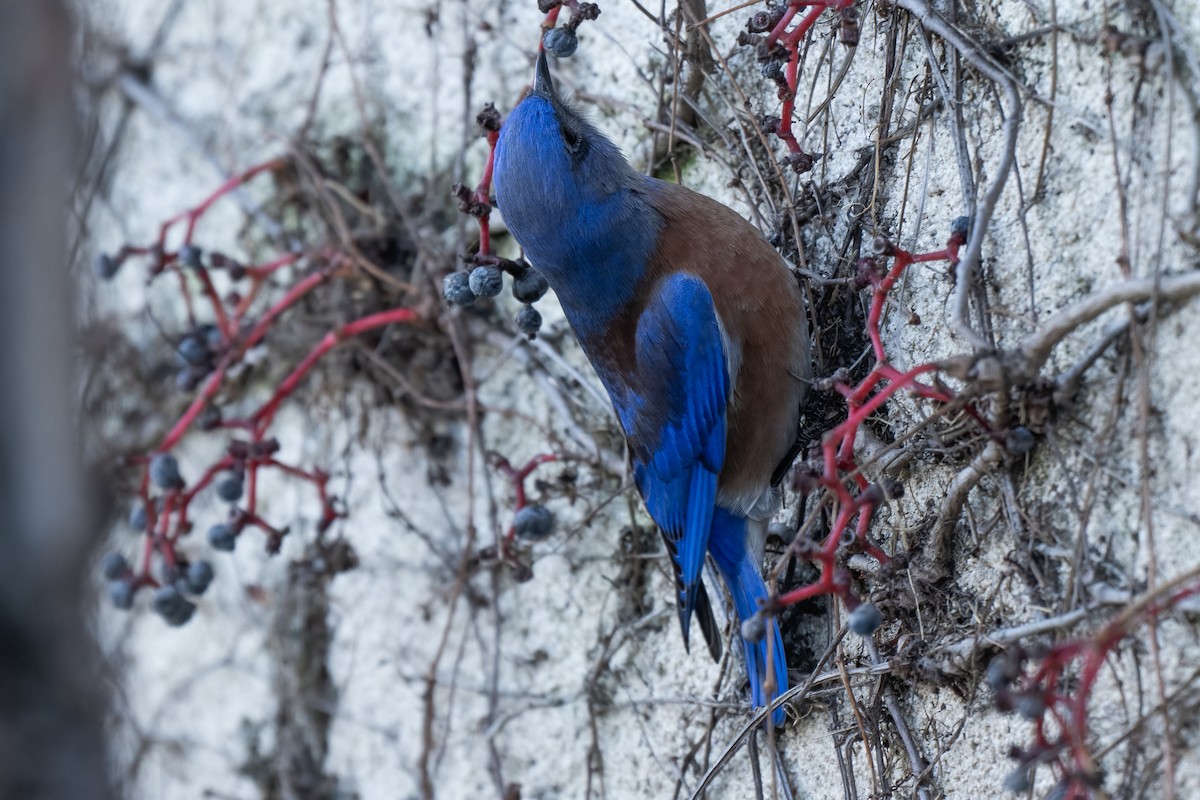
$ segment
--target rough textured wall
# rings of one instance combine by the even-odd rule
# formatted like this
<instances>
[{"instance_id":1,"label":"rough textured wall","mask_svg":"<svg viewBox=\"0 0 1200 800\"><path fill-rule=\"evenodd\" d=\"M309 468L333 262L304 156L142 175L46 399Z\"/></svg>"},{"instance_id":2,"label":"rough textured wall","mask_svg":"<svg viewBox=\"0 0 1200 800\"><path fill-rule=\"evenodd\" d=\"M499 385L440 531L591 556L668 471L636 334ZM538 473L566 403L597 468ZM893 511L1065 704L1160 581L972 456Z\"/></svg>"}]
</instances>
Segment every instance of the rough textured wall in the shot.
<instances>
[{"instance_id":1,"label":"rough textured wall","mask_svg":"<svg viewBox=\"0 0 1200 800\"><path fill-rule=\"evenodd\" d=\"M992 440L967 418L900 393L862 430L858 457L870 479L899 479L905 494L879 510L871 535L889 552L908 554L909 568L881 570L857 555L849 563L858 590L885 612L873 642L839 634L846 614L833 602L786 611L794 685L813 677L783 730L736 750L715 777L709 797L999 796L1013 766L1008 750L1032 744L1032 722L998 711L983 672L999 646L1085 639L1157 587L1200 568L1195 447L1200 368L1192 281L1169 279L1094 318L1055 316L1128 282L1197 269L1197 7L1193 4L997 3L930 8L916 0L858 5L859 46L843 47L831 12L818 23L803 52L795 132L816 163L803 175L776 167L783 146L758 136L760 117L779 113L775 88L737 37L753 11L718 2L655 6L610 0L555 75L636 164L725 200L773 235L806 279L824 375L863 368L865 294L851 280L877 233L915 251L940 248L957 216L988 220L977 271L957 278L941 263L913 266L891 294L881 333L897 368L945 360L945 382L1000 427ZM263 556L260 537L211 555L201 533L223 511L201 497L185 551L212 559L218 576L186 627L169 629L141 598L132 615L103 611L98 621L120 679L115 760L131 797L409 797L528 797L687 797L750 721L739 658L715 665L680 643L667 565L624 470L614 419L551 297L537 304L547 321L535 343L515 335L510 297L471 312L451 311L424 290L427 339L343 347L286 403L274 427L289 461L326 468L350 516L318 536L319 506L308 485L273 477L259 488L261 513L292 528L278 557ZM298 148L343 169L327 179L367 204L400 197L414 211L404 278L435 285L471 243L473 222L454 216L449 184L475 182L487 153L472 120L485 101L510 109L528 79L540 16L533 2L145 3L105 0L81 8L95 138L80 216L90 253L150 239L163 219L197 202L231 171ZM1097 795L1189 797L1198 792L1194 622L1185 602L1135 620L1090 690L1089 745L1101 768ZM82 313L97 334L89 399L97 460L152 448L188 402L170 387L171 335L184 317L177 297L132 267L93 289ZM538 469L529 490L558 515L557 534L528 553L533 579L467 556L508 529L514 493L487 453L519 464L544 451L570 458ZM371 306L372 283L349 280L274 334L246 392L265 392L330 327ZM227 202L203 221L204 244L255 259L270 251L272 230ZM348 231L307 207L327 227L282 218L307 244L371 235L368 213ZM187 478L220 453L221 438L195 434L176 449ZM269 211L281 193L317 190L266 181L246 193ZM827 391L806 420L818 432L845 412ZM1027 455L999 443L1019 425L1037 442ZM778 531L800 525L799 498L790 493ZM117 523L113 547L133 554L138 536ZM1049 794L1059 775L1039 769L1033 796ZM130 499L128 473L115 472L112 492ZM982 342L1003 357L965 359ZM1075 662L1063 690L1079 687Z\"/></svg>"}]
</instances>

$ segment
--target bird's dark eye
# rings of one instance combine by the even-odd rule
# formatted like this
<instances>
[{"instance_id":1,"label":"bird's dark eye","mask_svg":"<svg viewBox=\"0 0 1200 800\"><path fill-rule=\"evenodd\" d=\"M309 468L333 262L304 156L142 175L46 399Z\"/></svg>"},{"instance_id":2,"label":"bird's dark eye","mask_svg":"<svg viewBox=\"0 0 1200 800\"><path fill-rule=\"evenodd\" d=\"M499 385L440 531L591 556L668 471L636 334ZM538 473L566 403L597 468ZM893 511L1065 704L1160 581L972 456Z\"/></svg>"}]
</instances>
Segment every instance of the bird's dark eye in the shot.
<instances>
[{"instance_id":1,"label":"bird's dark eye","mask_svg":"<svg viewBox=\"0 0 1200 800\"><path fill-rule=\"evenodd\" d=\"M579 150L580 138L576 132L566 126L560 126L560 132L564 142L568 148L573 151Z\"/></svg>"}]
</instances>

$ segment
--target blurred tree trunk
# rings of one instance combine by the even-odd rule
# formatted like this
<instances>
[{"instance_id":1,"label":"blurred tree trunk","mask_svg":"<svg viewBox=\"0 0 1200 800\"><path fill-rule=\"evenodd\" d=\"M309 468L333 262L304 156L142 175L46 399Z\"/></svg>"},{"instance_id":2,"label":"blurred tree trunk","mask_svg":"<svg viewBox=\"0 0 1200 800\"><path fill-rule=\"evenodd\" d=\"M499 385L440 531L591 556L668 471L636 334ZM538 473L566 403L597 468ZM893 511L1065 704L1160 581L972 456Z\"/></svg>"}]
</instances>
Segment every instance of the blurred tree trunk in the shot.
<instances>
[{"instance_id":1,"label":"blurred tree trunk","mask_svg":"<svg viewBox=\"0 0 1200 800\"><path fill-rule=\"evenodd\" d=\"M71 21L58 0L7 0L0 4L0 798L86 800L110 797L103 740L104 707L93 644L81 611L87 557L97 530L81 468L72 372L74 319L65 252L67 198L75 141L70 58L73 46Z\"/></svg>"}]
</instances>

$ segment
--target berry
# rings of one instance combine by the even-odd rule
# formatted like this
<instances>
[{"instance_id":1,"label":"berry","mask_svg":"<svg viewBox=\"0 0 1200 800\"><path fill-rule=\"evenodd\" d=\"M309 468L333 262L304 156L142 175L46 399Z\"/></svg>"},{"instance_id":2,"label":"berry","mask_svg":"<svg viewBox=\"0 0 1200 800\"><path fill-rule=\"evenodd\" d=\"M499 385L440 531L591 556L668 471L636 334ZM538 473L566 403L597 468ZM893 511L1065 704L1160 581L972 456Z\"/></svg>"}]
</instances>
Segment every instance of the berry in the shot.
<instances>
[{"instance_id":1,"label":"berry","mask_svg":"<svg viewBox=\"0 0 1200 800\"><path fill-rule=\"evenodd\" d=\"M1016 455L1023 455L1032 451L1036 444L1035 438L1032 432L1027 428L1023 426L1017 426L1006 432L1005 437L1005 446L1009 453Z\"/></svg>"},{"instance_id":2,"label":"berry","mask_svg":"<svg viewBox=\"0 0 1200 800\"><path fill-rule=\"evenodd\" d=\"M194 613L196 605L183 596L175 586L167 584L157 589L154 596L153 605L154 610L171 626L178 627L188 622Z\"/></svg>"},{"instance_id":3,"label":"berry","mask_svg":"<svg viewBox=\"0 0 1200 800\"><path fill-rule=\"evenodd\" d=\"M756 642L760 641L765 637L766 631L765 621L761 612L757 612L742 622L740 629L742 638L747 642Z\"/></svg>"},{"instance_id":4,"label":"berry","mask_svg":"<svg viewBox=\"0 0 1200 800\"><path fill-rule=\"evenodd\" d=\"M232 552L236 545L237 535L230 525L224 524L217 524L210 528L207 533L207 537L210 544L215 550L227 552Z\"/></svg>"},{"instance_id":5,"label":"berry","mask_svg":"<svg viewBox=\"0 0 1200 800\"><path fill-rule=\"evenodd\" d=\"M131 510L128 521L130 526L137 532L145 532L147 528L148 520L146 508L143 502L138 501Z\"/></svg>"},{"instance_id":6,"label":"berry","mask_svg":"<svg viewBox=\"0 0 1200 800\"><path fill-rule=\"evenodd\" d=\"M881 504L886 501L886 494L883 488L877 483L873 483L868 485L866 489L862 490L857 499L860 504L869 504L873 506ZM856 538L857 534L851 529L851 539Z\"/></svg>"},{"instance_id":7,"label":"berry","mask_svg":"<svg viewBox=\"0 0 1200 800\"><path fill-rule=\"evenodd\" d=\"M203 265L201 259L202 252L200 248L190 244L181 247L178 254L178 260L186 267L193 269L202 269Z\"/></svg>"},{"instance_id":8,"label":"berry","mask_svg":"<svg viewBox=\"0 0 1200 800\"><path fill-rule=\"evenodd\" d=\"M101 565L101 570L104 577L110 581L116 581L129 574L130 570L129 565L124 556L118 553L108 553L103 559Z\"/></svg>"},{"instance_id":9,"label":"berry","mask_svg":"<svg viewBox=\"0 0 1200 800\"><path fill-rule=\"evenodd\" d=\"M970 225L971 221L969 217L965 216L961 216L953 219L951 226L951 231L952 235L962 236L965 240L969 235Z\"/></svg>"},{"instance_id":10,"label":"berry","mask_svg":"<svg viewBox=\"0 0 1200 800\"><path fill-rule=\"evenodd\" d=\"M1020 667L1016 660L1006 654L1002 653L994 657L988 664L986 678L989 685L996 691L1008 688L1020 675Z\"/></svg>"},{"instance_id":11,"label":"berry","mask_svg":"<svg viewBox=\"0 0 1200 800\"><path fill-rule=\"evenodd\" d=\"M1058 782L1046 796L1044 800L1063 800L1067 797L1068 787L1068 783L1064 782Z\"/></svg>"},{"instance_id":12,"label":"berry","mask_svg":"<svg viewBox=\"0 0 1200 800\"><path fill-rule=\"evenodd\" d=\"M218 351L222 343L221 333L215 324L206 323L197 327L193 335L202 342L210 353Z\"/></svg>"},{"instance_id":13,"label":"berry","mask_svg":"<svg viewBox=\"0 0 1200 800\"><path fill-rule=\"evenodd\" d=\"M123 579L110 581L107 586L107 594L114 607L123 610L127 610L132 607L134 595L134 588L132 582L128 580Z\"/></svg>"},{"instance_id":14,"label":"berry","mask_svg":"<svg viewBox=\"0 0 1200 800\"><path fill-rule=\"evenodd\" d=\"M848 616L848 625L851 631L861 636L869 636L875 632L881 624L883 619L881 612L872 604L864 603L852 610Z\"/></svg>"},{"instance_id":15,"label":"berry","mask_svg":"<svg viewBox=\"0 0 1200 800\"><path fill-rule=\"evenodd\" d=\"M188 364L194 366L203 366L209 362L211 355L209 348L200 336L190 335L183 338L178 345L178 352L181 358Z\"/></svg>"},{"instance_id":16,"label":"berry","mask_svg":"<svg viewBox=\"0 0 1200 800\"><path fill-rule=\"evenodd\" d=\"M243 476L239 473L231 473L217 483L217 493L221 500L232 503L240 500L243 495Z\"/></svg>"},{"instance_id":17,"label":"berry","mask_svg":"<svg viewBox=\"0 0 1200 800\"><path fill-rule=\"evenodd\" d=\"M532 541L540 541L545 539L551 534L554 524L554 514L542 505L527 505L517 511L514 522L515 535L521 538Z\"/></svg>"},{"instance_id":18,"label":"berry","mask_svg":"<svg viewBox=\"0 0 1200 800\"><path fill-rule=\"evenodd\" d=\"M443 283L443 296L450 304L458 306L468 306L474 303L477 298L470 286L470 279L468 274L464 272L456 272L445 276Z\"/></svg>"},{"instance_id":19,"label":"berry","mask_svg":"<svg viewBox=\"0 0 1200 800\"><path fill-rule=\"evenodd\" d=\"M1015 706L1018 713L1027 720L1035 721L1041 718L1045 712L1046 708L1045 702L1041 695L1036 693L1026 693L1019 696L1016 700Z\"/></svg>"},{"instance_id":20,"label":"berry","mask_svg":"<svg viewBox=\"0 0 1200 800\"><path fill-rule=\"evenodd\" d=\"M528 269L519 277L514 279L512 285L512 293L515 299L526 304L535 302L543 297L549 288L546 280L540 273L533 269Z\"/></svg>"},{"instance_id":21,"label":"berry","mask_svg":"<svg viewBox=\"0 0 1200 800\"><path fill-rule=\"evenodd\" d=\"M1021 766L1014 769L1006 775L1003 785L1006 791L1014 793L1022 793L1027 792L1032 785L1028 768Z\"/></svg>"},{"instance_id":22,"label":"berry","mask_svg":"<svg viewBox=\"0 0 1200 800\"><path fill-rule=\"evenodd\" d=\"M207 431L212 430L218 427L222 420L222 414L220 409L214 406L209 405L201 412L197 418L197 427L201 430Z\"/></svg>"},{"instance_id":23,"label":"berry","mask_svg":"<svg viewBox=\"0 0 1200 800\"><path fill-rule=\"evenodd\" d=\"M184 483L180 474L177 460L168 453L159 453L151 459L149 467L150 477L154 484L160 488L166 490L178 489L183 487Z\"/></svg>"},{"instance_id":24,"label":"berry","mask_svg":"<svg viewBox=\"0 0 1200 800\"><path fill-rule=\"evenodd\" d=\"M94 262L94 270L97 276L104 280L110 280L116 275L122 263L110 255L105 253L100 253L96 258Z\"/></svg>"},{"instance_id":25,"label":"berry","mask_svg":"<svg viewBox=\"0 0 1200 800\"><path fill-rule=\"evenodd\" d=\"M543 44L547 52L557 58L567 58L574 54L578 46L578 40L576 34L563 28L556 27L546 32L543 39Z\"/></svg>"},{"instance_id":26,"label":"berry","mask_svg":"<svg viewBox=\"0 0 1200 800\"><path fill-rule=\"evenodd\" d=\"M184 393L189 393L195 390L198 386L203 377L203 373L194 368L190 367L182 370L176 374L175 383L177 390Z\"/></svg>"},{"instance_id":27,"label":"berry","mask_svg":"<svg viewBox=\"0 0 1200 800\"><path fill-rule=\"evenodd\" d=\"M542 318L539 312L531 306L525 305L518 313L515 320L518 330L522 333L532 338L538 333L542 323Z\"/></svg>"},{"instance_id":28,"label":"berry","mask_svg":"<svg viewBox=\"0 0 1200 800\"><path fill-rule=\"evenodd\" d=\"M469 287L472 293L478 297L490 298L498 296L503 288L503 275L500 270L492 266L478 266L469 273Z\"/></svg>"},{"instance_id":29,"label":"berry","mask_svg":"<svg viewBox=\"0 0 1200 800\"><path fill-rule=\"evenodd\" d=\"M200 560L189 564L185 576L185 581L188 588L194 595L200 595L204 593L212 582L214 575L214 570L210 563L204 560Z\"/></svg>"}]
</instances>

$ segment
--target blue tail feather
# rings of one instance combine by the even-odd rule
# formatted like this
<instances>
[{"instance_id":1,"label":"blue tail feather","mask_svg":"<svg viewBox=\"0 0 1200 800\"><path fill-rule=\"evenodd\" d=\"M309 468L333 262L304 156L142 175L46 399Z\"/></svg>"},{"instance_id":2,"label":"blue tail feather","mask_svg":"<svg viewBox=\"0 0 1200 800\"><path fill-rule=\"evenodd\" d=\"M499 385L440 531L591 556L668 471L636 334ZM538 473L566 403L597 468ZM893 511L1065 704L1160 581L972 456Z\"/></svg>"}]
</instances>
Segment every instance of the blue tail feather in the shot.
<instances>
[{"instance_id":1,"label":"blue tail feather","mask_svg":"<svg viewBox=\"0 0 1200 800\"><path fill-rule=\"evenodd\" d=\"M714 513L709 548L732 596L739 619L744 621L754 615L768 595L757 563L746 542L745 520L717 507ZM767 636L757 643L742 640L754 707L764 706L788 688L787 669L782 640L777 621L772 618L769 622ZM769 698L764 696L769 641L772 649L776 692ZM782 708L775 711L774 720L778 726L785 720Z\"/></svg>"}]
</instances>

